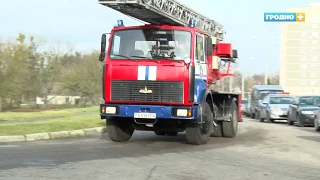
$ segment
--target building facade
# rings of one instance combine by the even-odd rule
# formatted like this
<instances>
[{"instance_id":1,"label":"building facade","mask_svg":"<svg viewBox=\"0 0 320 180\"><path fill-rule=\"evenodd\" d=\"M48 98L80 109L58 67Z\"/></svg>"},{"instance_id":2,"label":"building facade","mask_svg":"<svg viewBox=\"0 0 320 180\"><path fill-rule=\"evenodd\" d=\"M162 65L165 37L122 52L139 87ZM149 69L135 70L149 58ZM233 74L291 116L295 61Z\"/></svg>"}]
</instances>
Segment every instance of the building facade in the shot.
<instances>
[{"instance_id":1,"label":"building facade","mask_svg":"<svg viewBox=\"0 0 320 180\"><path fill-rule=\"evenodd\" d=\"M294 95L304 95L315 94L320 95L320 4L316 4L314 3L307 7L293 8L287 9L287 12L305 12L305 22L287 23L283 23L282 27L280 59L280 85L287 91Z\"/></svg>"}]
</instances>

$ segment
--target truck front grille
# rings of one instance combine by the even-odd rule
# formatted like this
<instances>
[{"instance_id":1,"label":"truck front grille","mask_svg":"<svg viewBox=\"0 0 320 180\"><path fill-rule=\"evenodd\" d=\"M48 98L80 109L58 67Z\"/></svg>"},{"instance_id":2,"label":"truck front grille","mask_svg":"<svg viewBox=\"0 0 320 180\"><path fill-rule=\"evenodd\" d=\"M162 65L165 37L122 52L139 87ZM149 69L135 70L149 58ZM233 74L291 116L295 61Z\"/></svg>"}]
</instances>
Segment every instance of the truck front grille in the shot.
<instances>
[{"instance_id":1,"label":"truck front grille","mask_svg":"<svg viewBox=\"0 0 320 180\"><path fill-rule=\"evenodd\" d=\"M183 103L183 90L184 84L183 82L161 81L155 81L135 80L129 81L131 80L111 80L111 100L131 101L148 102L172 102Z\"/></svg>"}]
</instances>

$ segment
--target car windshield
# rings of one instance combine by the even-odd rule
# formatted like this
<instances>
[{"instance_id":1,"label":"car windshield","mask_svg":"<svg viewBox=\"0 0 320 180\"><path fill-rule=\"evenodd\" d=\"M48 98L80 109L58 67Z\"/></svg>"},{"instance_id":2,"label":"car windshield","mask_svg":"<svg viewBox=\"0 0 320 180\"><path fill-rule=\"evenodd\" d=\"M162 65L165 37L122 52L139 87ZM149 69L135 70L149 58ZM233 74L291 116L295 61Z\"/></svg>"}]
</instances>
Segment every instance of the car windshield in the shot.
<instances>
[{"instance_id":1,"label":"car windshield","mask_svg":"<svg viewBox=\"0 0 320 180\"><path fill-rule=\"evenodd\" d=\"M293 98L291 97L270 97L270 104L291 104L293 102Z\"/></svg>"},{"instance_id":2,"label":"car windshield","mask_svg":"<svg viewBox=\"0 0 320 180\"><path fill-rule=\"evenodd\" d=\"M112 45L110 55L110 59L137 59L135 60L144 59L163 59L180 60L184 60L186 57L191 58L191 33L187 31L174 30L160 29L133 29L131 30L126 30L116 31L113 35Z\"/></svg>"},{"instance_id":3,"label":"car windshield","mask_svg":"<svg viewBox=\"0 0 320 180\"><path fill-rule=\"evenodd\" d=\"M320 96L305 96L307 97L302 97L300 98L300 102L299 104L303 106L318 106L320 103Z\"/></svg>"},{"instance_id":4,"label":"car windshield","mask_svg":"<svg viewBox=\"0 0 320 180\"><path fill-rule=\"evenodd\" d=\"M269 91L262 90L264 91L259 91L259 100L263 100L270 92L284 92L281 90L267 90Z\"/></svg>"}]
</instances>

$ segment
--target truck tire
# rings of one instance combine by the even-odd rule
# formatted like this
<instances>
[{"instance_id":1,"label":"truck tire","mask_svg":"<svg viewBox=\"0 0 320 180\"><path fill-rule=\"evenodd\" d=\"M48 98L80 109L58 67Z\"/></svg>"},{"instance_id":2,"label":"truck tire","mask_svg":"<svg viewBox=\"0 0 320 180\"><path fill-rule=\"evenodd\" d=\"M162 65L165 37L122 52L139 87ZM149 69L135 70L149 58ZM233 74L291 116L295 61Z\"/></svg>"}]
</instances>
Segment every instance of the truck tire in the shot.
<instances>
[{"instance_id":1,"label":"truck tire","mask_svg":"<svg viewBox=\"0 0 320 180\"><path fill-rule=\"evenodd\" d=\"M127 141L131 138L134 131L134 129L129 123L118 118L112 118L107 120L107 132L111 140L117 142L122 142Z\"/></svg>"},{"instance_id":2,"label":"truck tire","mask_svg":"<svg viewBox=\"0 0 320 180\"><path fill-rule=\"evenodd\" d=\"M202 104L202 114L200 111L199 116L199 118L202 118L203 122L204 123L200 123L202 119L198 119L197 122L194 123L190 126L186 128L186 135L187 141L191 144L200 145L205 144L209 141L211 133L213 132L213 113L211 109L210 110L210 106L206 101L203 106Z\"/></svg>"},{"instance_id":3,"label":"truck tire","mask_svg":"<svg viewBox=\"0 0 320 180\"><path fill-rule=\"evenodd\" d=\"M223 121L222 124L222 129L223 137L234 138L236 136L238 127L238 109L236 104L234 101L231 103L230 110L230 121Z\"/></svg>"}]
</instances>

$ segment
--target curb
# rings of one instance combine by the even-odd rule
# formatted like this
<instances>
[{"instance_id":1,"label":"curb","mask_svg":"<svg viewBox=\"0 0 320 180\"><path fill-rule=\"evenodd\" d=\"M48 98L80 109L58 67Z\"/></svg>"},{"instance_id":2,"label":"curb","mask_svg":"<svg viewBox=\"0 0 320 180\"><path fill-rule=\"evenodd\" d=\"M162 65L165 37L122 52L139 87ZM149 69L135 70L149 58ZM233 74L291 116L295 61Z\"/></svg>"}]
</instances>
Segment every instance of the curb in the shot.
<instances>
[{"instance_id":1,"label":"curb","mask_svg":"<svg viewBox=\"0 0 320 180\"><path fill-rule=\"evenodd\" d=\"M103 134L101 133L106 133L106 127L102 126L104 127L99 127L91 128L76 130L65 131L53 132L39 133L23 135L5 136L0 136L0 143L20 142L27 142L43 140L59 139L68 138L78 137L89 136L95 136Z\"/></svg>"}]
</instances>

